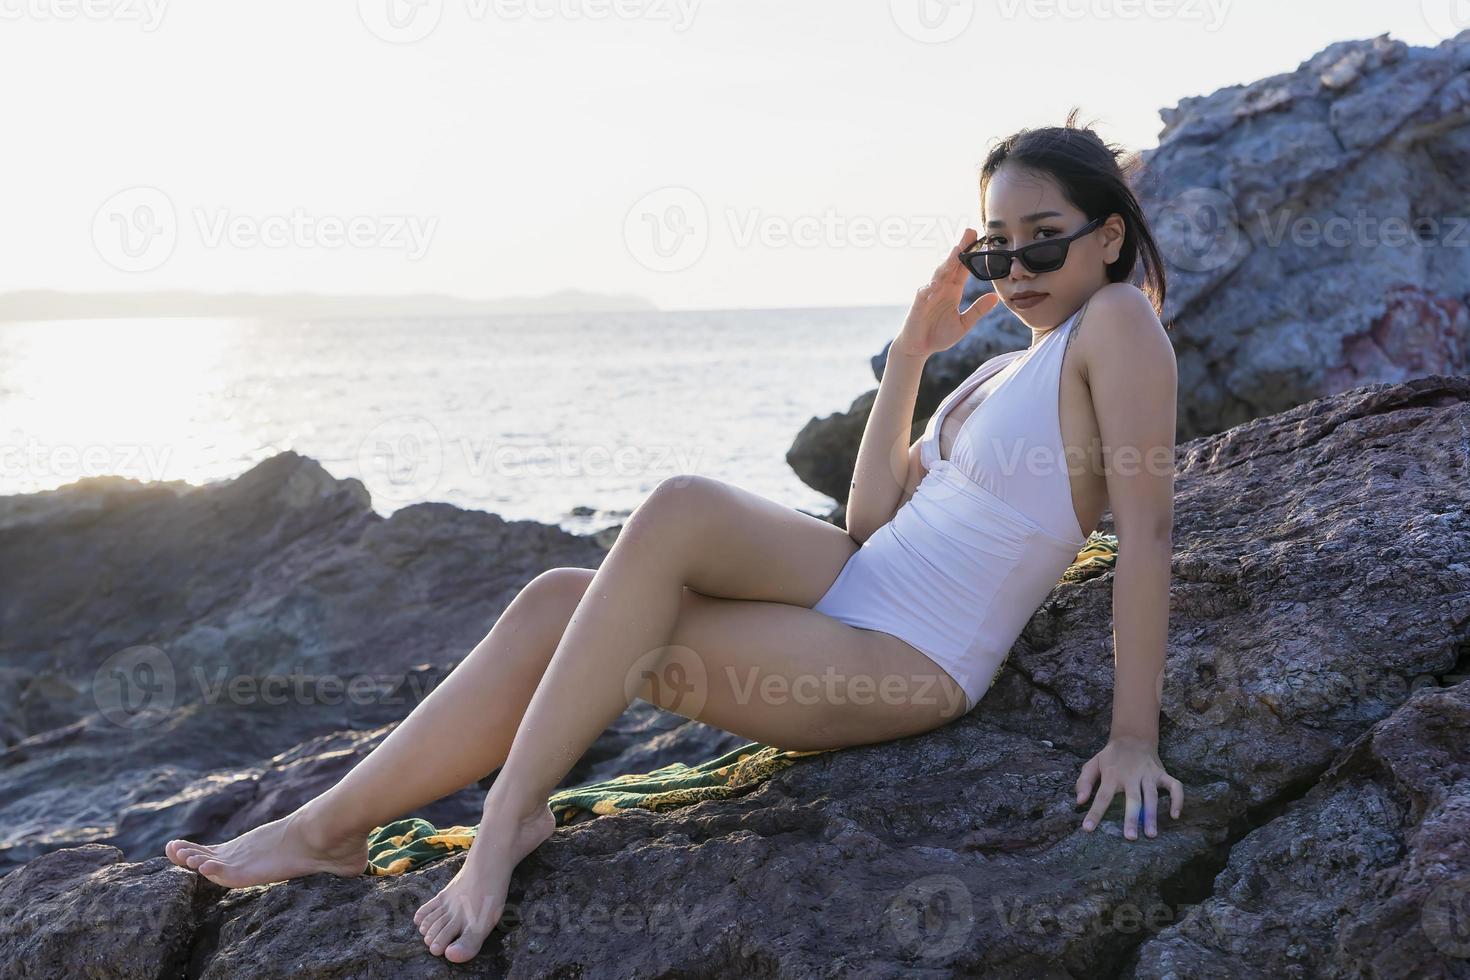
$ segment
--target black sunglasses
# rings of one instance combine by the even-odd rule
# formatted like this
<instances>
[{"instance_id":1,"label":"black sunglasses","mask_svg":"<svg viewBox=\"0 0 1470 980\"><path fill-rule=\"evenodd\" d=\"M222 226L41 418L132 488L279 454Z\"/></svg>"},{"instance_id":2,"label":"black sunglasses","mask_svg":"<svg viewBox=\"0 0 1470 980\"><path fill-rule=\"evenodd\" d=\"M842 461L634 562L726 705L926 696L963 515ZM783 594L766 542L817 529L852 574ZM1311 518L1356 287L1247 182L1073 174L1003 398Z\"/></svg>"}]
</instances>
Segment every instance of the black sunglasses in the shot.
<instances>
[{"instance_id":1,"label":"black sunglasses","mask_svg":"<svg viewBox=\"0 0 1470 980\"><path fill-rule=\"evenodd\" d=\"M1033 274L1055 271L1064 265L1071 242L1097 228L1105 219L1100 217L1089 222L1074 234L1037 241L1014 250L977 248L980 240L957 257L975 277L987 281L1006 277L1010 273L1012 260L1017 257Z\"/></svg>"}]
</instances>

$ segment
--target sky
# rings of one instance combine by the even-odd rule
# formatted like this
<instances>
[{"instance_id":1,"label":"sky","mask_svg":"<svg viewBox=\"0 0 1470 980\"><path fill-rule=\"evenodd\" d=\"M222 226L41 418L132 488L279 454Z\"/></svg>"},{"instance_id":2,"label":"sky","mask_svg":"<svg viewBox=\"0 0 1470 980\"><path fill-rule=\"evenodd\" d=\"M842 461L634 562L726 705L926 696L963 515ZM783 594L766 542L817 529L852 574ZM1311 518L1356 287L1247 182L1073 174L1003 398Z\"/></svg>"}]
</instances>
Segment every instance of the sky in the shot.
<instances>
[{"instance_id":1,"label":"sky","mask_svg":"<svg viewBox=\"0 0 1470 980\"><path fill-rule=\"evenodd\" d=\"M391 293L437 292L484 299L571 290L642 295L664 310L906 304L978 212L977 169L993 141L1021 127L1060 124L1074 105L1105 139L1135 150L1156 146L1162 106L1293 68L1331 42L1386 33L1412 44L1433 45L1470 23L1467 0L804 0L253 0L0 0L0 126L7 148L0 190L0 292L24 289Z\"/></svg>"}]
</instances>

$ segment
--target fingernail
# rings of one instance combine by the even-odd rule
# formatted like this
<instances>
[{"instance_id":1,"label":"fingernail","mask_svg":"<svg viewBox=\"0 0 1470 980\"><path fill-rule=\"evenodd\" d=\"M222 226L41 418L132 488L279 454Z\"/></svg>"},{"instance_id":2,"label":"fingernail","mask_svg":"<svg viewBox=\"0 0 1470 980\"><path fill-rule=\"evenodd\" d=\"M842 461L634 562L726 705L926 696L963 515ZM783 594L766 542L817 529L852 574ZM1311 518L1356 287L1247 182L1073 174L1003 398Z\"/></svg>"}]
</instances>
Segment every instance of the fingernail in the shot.
<instances>
[{"instance_id":1,"label":"fingernail","mask_svg":"<svg viewBox=\"0 0 1470 980\"><path fill-rule=\"evenodd\" d=\"M1094 824L1090 821L1085 821L1083 825L1085 830L1090 831L1094 828Z\"/></svg>"}]
</instances>

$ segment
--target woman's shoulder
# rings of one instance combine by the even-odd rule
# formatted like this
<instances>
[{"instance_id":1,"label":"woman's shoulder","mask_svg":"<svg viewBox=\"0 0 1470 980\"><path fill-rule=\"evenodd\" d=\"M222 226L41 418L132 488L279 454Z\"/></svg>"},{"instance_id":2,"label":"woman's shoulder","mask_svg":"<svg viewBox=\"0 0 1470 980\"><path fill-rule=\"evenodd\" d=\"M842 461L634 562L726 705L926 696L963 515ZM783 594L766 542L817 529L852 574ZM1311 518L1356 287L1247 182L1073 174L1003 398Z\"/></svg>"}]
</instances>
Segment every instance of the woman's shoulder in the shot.
<instances>
[{"instance_id":1,"label":"woman's shoulder","mask_svg":"<svg viewBox=\"0 0 1470 980\"><path fill-rule=\"evenodd\" d=\"M1089 297L1084 310L1073 331L1083 361L1091 361L1091 353L1140 354L1156 347L1173 351L1173 345L1151 302L1141 289L1129 282L1110 282Z\"/></svg>"},{"instance_id":2,"label":"woman's shoulder","mask_svg":"<svg viewBox=\"0 0 1470 980\"><path fill-rule=\"evenodd\" d=\"M1091 295L1082 317L1074 329L1076 344L1080 358L1079 368L1086 379L1106 361L1116 362L1116 369L1126 371L1130 364L1136 367L1173 360L1173 346L1148 297L1136 285L1120 282L1106 284Z\"/></svg>"},{"instance_id":3,"label":"woman's shoulder","mask_svg":"<svg viewBox=\"0 0 1470 980\"><path fill-rule=\"evenodd\" d=\"M1100 287L1086 301L1079 324L1086 324L1087 328L1095 332L1100 330L1113 331L1144 330L1154 326L1163 335L1163 327L1147 295L1134 284L1126 282L1113 282ZM1098 328L1099 321L1106 325Z\"/></svg>"}]
</instances>

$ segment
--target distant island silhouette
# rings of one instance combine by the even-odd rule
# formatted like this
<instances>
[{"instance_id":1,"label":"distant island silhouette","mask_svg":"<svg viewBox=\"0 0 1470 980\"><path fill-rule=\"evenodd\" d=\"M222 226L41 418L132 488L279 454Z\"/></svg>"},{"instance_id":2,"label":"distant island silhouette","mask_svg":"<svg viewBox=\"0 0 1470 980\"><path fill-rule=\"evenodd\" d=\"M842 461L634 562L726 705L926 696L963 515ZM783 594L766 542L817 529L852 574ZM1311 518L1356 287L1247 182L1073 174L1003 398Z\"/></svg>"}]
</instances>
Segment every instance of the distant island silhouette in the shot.
<instances>
[{"instance_id":1,"label":"distant island silhouette","mask_svg":"<svg viewBox=\"0 0 1470 980\"><path fill-rule=\"evenodd\" d=\"M658 310L650 300L633 294L601 294L568 289L537 296L516 296L493 299L475 299L436 293L381 295L302 293L207 292L184 290L125 292L77 292L46 290L28 290L0 293L0 321L114 318L175 317L365 318L374 317L457 317L508 314L578 312L641 312Z\"/></svg>"}]
</instances>

